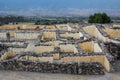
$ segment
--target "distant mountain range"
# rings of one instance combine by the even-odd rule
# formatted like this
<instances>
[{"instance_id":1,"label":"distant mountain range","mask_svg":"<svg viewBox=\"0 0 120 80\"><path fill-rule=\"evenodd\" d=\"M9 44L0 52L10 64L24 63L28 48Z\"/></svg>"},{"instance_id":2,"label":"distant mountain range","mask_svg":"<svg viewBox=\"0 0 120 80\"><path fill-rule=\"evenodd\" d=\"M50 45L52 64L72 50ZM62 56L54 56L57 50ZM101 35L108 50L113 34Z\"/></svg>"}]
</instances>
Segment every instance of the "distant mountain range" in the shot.
<instances>
[{"instance_id":1,"label":"distant mountain range","mask_svg":"<svg viewBox=\"0 0 120 80\"><path fill-rule=\"evenodd\" d=\"M17 15L34 16L41 16L45 15L52 16L67 16L71 15L78 16L87 16L93 13L98 12L105 12L112 16L120 16L120 0L0 0L0 15L5 15L12 14Z\"/></svg>"}]
</instances>

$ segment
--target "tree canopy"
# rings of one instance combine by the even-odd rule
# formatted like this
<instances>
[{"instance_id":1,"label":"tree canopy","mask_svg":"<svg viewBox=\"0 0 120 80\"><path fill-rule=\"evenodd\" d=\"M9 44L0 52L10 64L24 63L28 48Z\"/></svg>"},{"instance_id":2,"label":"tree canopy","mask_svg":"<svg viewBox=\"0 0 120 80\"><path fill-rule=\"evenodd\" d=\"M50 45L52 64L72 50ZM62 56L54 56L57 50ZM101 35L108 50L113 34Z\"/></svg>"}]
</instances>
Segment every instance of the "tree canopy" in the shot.
<instances>
[{"instance_id":1,"label":"tree canopy","mask_svg":"<svg viewBox=\"0 0 120 80\"><path fill-rule=\"evenodd\" d=\"M7 15L9 16L0 16L0 25L9 24L9 23L18 24L18 22L26 22L28 20L21 16L11 16Z\"/></svg>"},{"instance_id":2,"label":"tree canopy","mask_svg":"<svg viewBox=\"0 0 120 80\"><path fill-rule=\"evenodd\" d=\"M47 25L60 24L73 23L78 23L83 22L83 19L85 18L79 17L54 17L48 18L50 17L46 18L48 17L44 18L42 18L36 19L35 24L36 25Z\"/></svg>"},{"instance_id":3,"label":"tree canopy","mask_svg":"<svg viewBox=\"0 0 120 80\"><path fill-rule=\"evenodd\" d=\"M89 18L88 22L91 23L110 23L111 21L110 17L105 13L95 13L94 15L90 15Z\"/></svg>"}]
</instances>

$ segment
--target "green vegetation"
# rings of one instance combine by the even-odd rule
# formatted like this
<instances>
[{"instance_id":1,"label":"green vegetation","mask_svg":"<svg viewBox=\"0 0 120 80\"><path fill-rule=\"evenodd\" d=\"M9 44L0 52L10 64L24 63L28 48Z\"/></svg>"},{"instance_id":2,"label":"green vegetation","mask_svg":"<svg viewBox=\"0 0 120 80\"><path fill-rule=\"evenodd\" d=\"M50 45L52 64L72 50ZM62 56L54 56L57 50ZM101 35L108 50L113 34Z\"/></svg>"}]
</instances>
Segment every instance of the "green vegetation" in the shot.
<instances>
[{"instance_id":1,"label":"green vegetation","mask_svg":"<svg viewBox=\"0 0 120 80\"><path fill-rule=\"evenodd\" d=\"M18 24L22 22L31 22L35 24L36 25L48 25L59 24L74 23L83 23L83 19L84 20L88 19L85 17L53 17L45 16L47 17L42 16L44 17L31 16L29 17L17 16L9 15L11 16L7 15L9 16L0 16L0 25L3 25L11 23L14 25L14 24Z\"/></svg>"},{"instance_id":2,"label":"green vegetation","mask_svg":"<svg viewBox=\"0 0 120 80\"><path fill-rule=\"evenodd\" d=\"M21 16L15 16L11 15L7 15L5 16L0 16L0 25L3 25L11 23L14 25L14 24L18 24L22 22L29 22L30 23L31 22L35 24L36 25L48 25L59 24L74 23L83 23L84 20L88 20L87 19L86 17L71 17L73 16L69 17L54 17L44 16L46 17L42 16L44 17L32 16L27 17Z\"/></svg>"},{"instance_id":3,"label":"green vegetation","mask_svg":"<svg viewBox=\"0 0 120 80\"><path fill-rule=\"evenodd\" d=\"M111 21L110 17L105 13L95 13L95 14L90 16L88 22L91 23L110 23Z\"/></svg>"},{"instance_id":4,"label":"green vegetation","mask_svg":"<svg viewBox=\"0 0 120 80\"><path fill-rule=\"evenodd\" d=\"M83 18L79 17L48 17L44 18L40 18L35 21L35 25L49 25L56 24L60 24L73 23L82 23L83 22Z\"/></svg>"},{"instance_id":5,"label":"green vegetation","mask_svg":"<svg viewBox=\"0 0 120 80\"><path fill-rule=\"evenodd\" d=\"M28 21L28 20L21 16L0 16L0 25L9 24L10 23L14 24L18 24L18 22L24 22Z\"/></svg>"}]
</instances>

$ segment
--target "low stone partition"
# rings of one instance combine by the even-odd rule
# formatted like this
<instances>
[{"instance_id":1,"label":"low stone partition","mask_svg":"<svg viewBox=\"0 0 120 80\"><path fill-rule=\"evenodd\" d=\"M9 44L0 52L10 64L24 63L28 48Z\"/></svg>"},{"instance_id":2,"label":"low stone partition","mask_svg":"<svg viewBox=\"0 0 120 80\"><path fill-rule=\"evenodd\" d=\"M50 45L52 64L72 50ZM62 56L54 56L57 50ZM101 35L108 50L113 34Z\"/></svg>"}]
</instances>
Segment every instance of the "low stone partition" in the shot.
<instances>
[{"instance_id":1,"label":"low stone partition","mask_svg":"<svg viewBox=\"0 0 120 80\"><path fill-rule=\"evenodd\" d=\"M36 62L28 61L14 60L10 60L8 61L0 62L0 70L7 70L22 71L27 71L34 72L49 73L57 73L72 74L87 75L102 75L106 74L104 72L103 66L102 68L101 64L97 63L57 63L41 62Z\"/></svg>"},{"instance_id":2,"label":"low stone partition","mask_svg":"<svg viewBox=\"0 0 120 80\"><path fill-rule=\"evenodd\" d=\"M28 60L36 62L36 61L41 62L53 62L53 56L49 56L43 57L45 56L40 57L28 56L24 56L20 57L20 60Z\"/></svg>"},{"instance_id":3,"label":"low stone partition","mask_svg":"<svg viewBox=\"0 0 120 80\"><path fill-rule=\"evenodd\" d=\"M36 40L40 34L39 32L32 31L28 31L24 30L26 31L22 30L24 31L16 31L14 35L15 40L16 39L23 40Z\"/></svg>"},{"instance_id":4,"label":"low stone partition","mask_svg":"<svg viewBox=\"0 0 120 80\"><path fill-rule=\"evenodd\" d=\"M111 70L110 65L110 64L106 56L104 55L96 55L92 56L66 56L61 58L61 62L66 62L64 63L69 62L97 62L101 64L106 70L106 71L110 72L110 68Z\"/></svg>"}]
</instances>

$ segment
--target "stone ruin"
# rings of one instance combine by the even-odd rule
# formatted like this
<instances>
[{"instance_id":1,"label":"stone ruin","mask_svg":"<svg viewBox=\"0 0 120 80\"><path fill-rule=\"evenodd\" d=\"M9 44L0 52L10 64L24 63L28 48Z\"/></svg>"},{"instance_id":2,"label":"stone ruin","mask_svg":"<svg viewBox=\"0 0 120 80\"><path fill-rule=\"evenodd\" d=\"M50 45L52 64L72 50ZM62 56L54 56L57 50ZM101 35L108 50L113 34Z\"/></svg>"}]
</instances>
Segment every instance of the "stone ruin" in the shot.
<instances>
[{"instance_id":1,"label":"stone ruin","mask_svg":"<svg viewBox=\"0 0 120 80\"><path fill-rule=\"evenodd\" d=\"M110 64L117 59L119 58L120 46L118 43L120 43L119 38L114 38L109 35L104 31L105 25L92 25L88 24L84 25L76 24L63 24L59 25L53 25L43 26L45 25L39 26L29 27L29 29L26 27L23 28L23 26L18 29L15 26L11 29L1 28L0 31L0 69L3 70L7 70L28 71L36 72L51 73L64 73L70 74L91 75L104 75L106 71L110 73L113 68L111 67L114 65ZM9 41L8 39L6 31L11 34L9 36Z\"/></svg>"}]
</instances>

